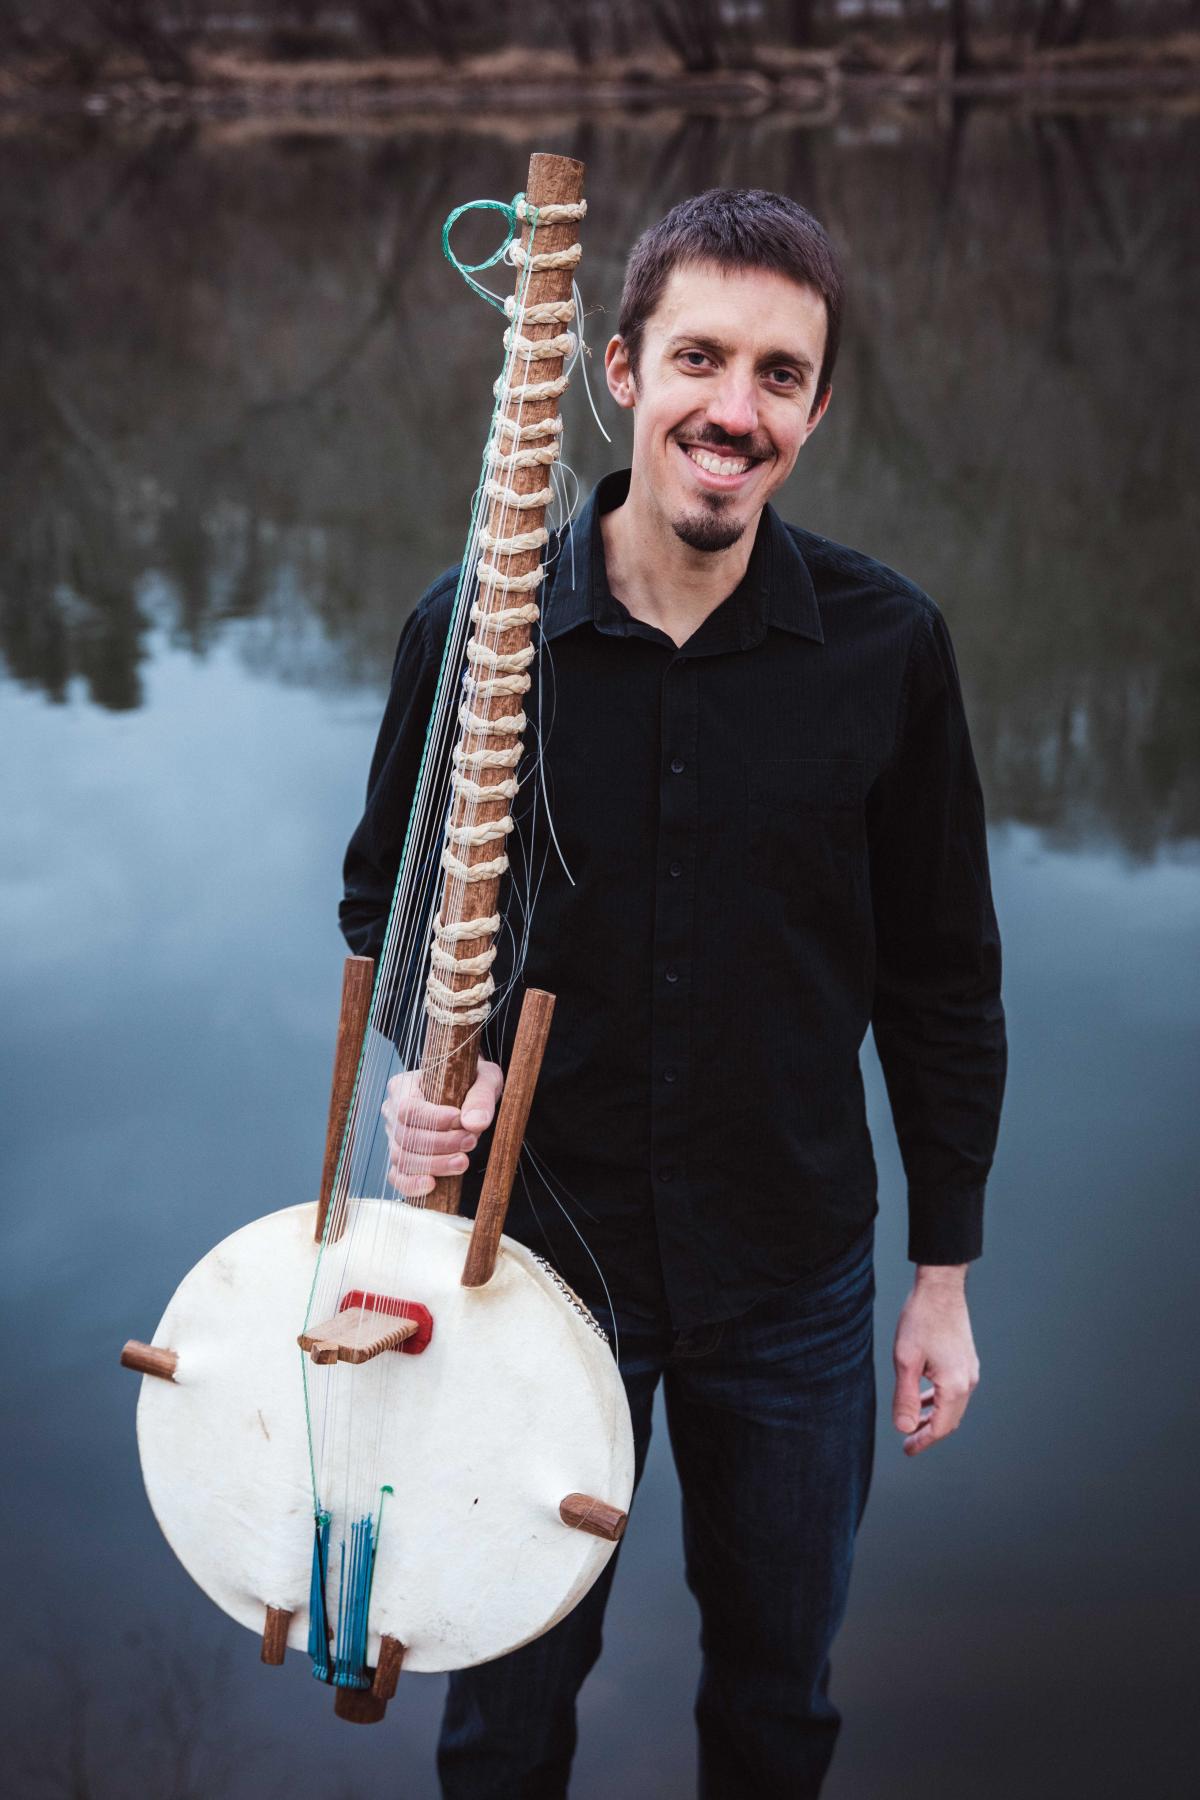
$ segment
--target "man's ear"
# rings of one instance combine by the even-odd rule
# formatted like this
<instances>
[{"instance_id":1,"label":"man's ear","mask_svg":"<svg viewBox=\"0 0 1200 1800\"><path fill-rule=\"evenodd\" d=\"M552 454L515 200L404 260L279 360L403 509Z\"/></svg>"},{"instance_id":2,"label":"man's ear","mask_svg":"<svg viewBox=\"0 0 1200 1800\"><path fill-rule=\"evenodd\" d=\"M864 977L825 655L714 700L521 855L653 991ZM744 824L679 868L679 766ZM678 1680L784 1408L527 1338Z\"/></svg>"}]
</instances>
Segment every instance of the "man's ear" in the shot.
<instances>
[{"instance_id":1,"label":"man's ear","mask_svg":"<svg viewBox=\"0 0 1200 1800\"><path fill-rule=\"evenodd\" d=\"M810 413L806 424L805 435L805 443L825 415L832 396L832 384L828 384L819 402L815 404Z\"/></svg>"},{"instance_id":2,"label":"man's ear","mask_svg":"<svg viewBox=\"0 0 1200 1800\"><path fill-rule=\"evenodd\" d=\"M620 407L631 410L636 403L636 386L628 352L624 340L618 334L609 341L605 353L605 372L609 391Z\"/></svg>"}]
</instances>

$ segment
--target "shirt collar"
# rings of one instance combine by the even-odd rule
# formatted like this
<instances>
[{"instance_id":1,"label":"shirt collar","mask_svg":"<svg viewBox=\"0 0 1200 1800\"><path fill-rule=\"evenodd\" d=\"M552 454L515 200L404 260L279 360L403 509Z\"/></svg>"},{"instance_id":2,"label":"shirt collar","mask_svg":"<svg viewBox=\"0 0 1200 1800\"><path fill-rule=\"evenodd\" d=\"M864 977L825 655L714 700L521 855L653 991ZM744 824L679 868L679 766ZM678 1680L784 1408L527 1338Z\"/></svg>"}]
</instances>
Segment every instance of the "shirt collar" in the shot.
<instances>
[{"instance_id":1,"label":"shirt collar","mask_svg":"<svg viewBox=\"0 0 1200 1800\"><path fill-rule=\"evenodd\" d=\"M820 642L824 641L818 601L809 569L788 528L770 505L764 508L746 576L733 595L699 629L697 640L715 623L732 601L736 617L725 622L736 630L736 640L711 647L749 649L762 642L768 625ZM568 529L559 537L556 556L542 594L542 632L549 641L586 622L607 634L626 635L630 617L610 593L606 579L600 517L623 502L629 487L629 470L604 476Z\"/></svg>"}]
</instances>

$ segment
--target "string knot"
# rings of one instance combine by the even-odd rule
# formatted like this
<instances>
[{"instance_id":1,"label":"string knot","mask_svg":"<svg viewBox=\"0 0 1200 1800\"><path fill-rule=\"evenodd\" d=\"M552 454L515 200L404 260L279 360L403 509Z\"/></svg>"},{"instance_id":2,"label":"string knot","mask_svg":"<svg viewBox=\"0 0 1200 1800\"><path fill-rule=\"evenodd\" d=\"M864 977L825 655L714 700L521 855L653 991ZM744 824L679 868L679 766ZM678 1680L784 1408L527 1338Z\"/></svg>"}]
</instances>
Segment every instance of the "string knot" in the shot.
<instances>
[{"instance_id":1,"label":"string knot","mask_svg":"<svg viewBox=\"0 0 1200 1800\"><path fill-rule=\"evenodd\" d=\"M492 267L504 259L514 241L520 222L524 215L518 212L518 207L524 204L524 196L520 193L509 203L488 199L471 200L453 209L444 222L442 233L442 248L447 259L475 293L502 312L505 304L474 279L475 274ZM463 215L476 211L498 211L507 221L507 231L502 244L488 257L474 264L464 263L451 248L450 235L454 226Z\"/></svg>"}]
</instances>

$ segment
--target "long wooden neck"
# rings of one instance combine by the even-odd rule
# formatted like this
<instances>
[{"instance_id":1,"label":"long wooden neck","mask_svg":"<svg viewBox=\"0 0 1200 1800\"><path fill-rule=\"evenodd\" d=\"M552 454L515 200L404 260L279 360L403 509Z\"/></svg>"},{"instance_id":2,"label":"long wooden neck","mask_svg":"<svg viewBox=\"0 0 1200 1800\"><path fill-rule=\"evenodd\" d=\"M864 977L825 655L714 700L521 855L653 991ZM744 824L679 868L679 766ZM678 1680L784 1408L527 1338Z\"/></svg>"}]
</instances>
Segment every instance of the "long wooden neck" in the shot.
<instances>
[{"instance_id":1,"label":"long wooden neck","mask_svg":"<svg viewBox=\"0 0 1200 1800\"><path fill-rule=\"evenodd\" d=\"M532 619L538 588L520 585L541 567L541 548L511 549L485 548L485 573L480 577L470 662L476 690L470 687L453 759L456 775L446 843L450 863L444 881L422 1060L422 1092L434 1103L460 1106L476 1075L482 1006L477 999L460 1003L451 996L480 994L496 932L487 922L495 918L503 870L465 877L461 868L492 870L502 859L521 737L507 725L492 730L493 721L512 720L521 709L520 676L501 673L528 660ZM501 409L495 439L502 454L493 464L484 545L500 545L544 530L547 496L559 393L531 399L513 391ZM510 387L560 388L564 354L530 357L521 346L558 341L567 328L560 312L571 298L574 270L570 257L579 235L577 218L555 223L550 220L522 225L521 248L534 262L518 272ZM529 209L576 207L583 195L584 165L567 157L536 154L530 160L525 197ZM458 1211L461 1177L441 1178L424 1204L435 1210ZM463 925L480 921L478 934L461 936Z\"/></svg>"}]
</instances>

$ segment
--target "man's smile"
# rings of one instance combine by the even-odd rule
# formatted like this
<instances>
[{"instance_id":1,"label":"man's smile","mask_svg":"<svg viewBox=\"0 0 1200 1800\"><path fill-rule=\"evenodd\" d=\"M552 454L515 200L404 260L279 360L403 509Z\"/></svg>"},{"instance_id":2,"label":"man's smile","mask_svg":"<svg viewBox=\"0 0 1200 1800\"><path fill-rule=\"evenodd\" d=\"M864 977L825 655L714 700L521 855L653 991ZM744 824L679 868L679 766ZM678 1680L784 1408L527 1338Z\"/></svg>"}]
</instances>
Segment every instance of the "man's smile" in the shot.
<instances>
[{"instance_id":1,"label":"man's smile","mask_svg":"<svg viewBox=\"0 0 1200 1800\"><path fill-rule=\"evenodd\" d=\"M707 445L676 440L677 446L687 458L691 466L702 478L701 485L721 491L735 491L764 459L757 457Z\"/></svg>"}]
</instances>

